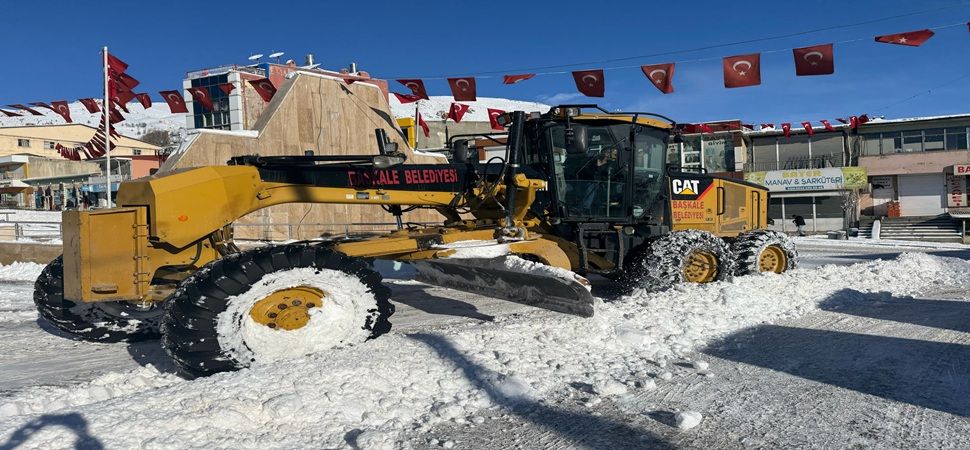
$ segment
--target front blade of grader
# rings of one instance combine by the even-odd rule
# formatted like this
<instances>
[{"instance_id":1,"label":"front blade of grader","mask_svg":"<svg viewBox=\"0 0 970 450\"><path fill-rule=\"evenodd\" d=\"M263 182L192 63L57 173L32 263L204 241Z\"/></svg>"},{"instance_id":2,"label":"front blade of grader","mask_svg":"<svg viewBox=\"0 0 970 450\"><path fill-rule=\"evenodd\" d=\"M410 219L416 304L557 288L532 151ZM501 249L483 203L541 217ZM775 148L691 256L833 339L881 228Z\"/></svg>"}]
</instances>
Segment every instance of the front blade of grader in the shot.
<instances>
[{"instance_id":1,"label":"front blade of grader","mask_svg":"<svg viewBox=\"0 0 970 450\"><path fill-rule=\"evenodd\" d=\"M425 260L413 262L417 272L417 280L426 283L492 297L499 298L522 304L583 317L592 317L594 311L593 307L594 301L588 280L574 273L523 260L513 256L489 259L465 258Z\"/></svg>"}]
</instances>

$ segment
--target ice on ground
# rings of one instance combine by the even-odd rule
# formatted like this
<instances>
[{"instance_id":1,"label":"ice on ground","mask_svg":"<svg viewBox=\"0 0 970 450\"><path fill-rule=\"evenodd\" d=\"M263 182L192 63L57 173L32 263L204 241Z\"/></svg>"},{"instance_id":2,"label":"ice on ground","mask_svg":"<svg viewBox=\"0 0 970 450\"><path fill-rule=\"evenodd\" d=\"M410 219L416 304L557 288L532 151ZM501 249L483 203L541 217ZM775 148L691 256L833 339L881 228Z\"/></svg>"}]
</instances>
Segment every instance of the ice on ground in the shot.
<instances>
[{"instance_id":1,"label":"ice on ground","mask_svg":"<svg viewBox=\"0 0 970 450\"><path fill-rule=\"evenodd\" d=\"M702 414L700 412L692 411L683 411L675 414L675 424L678 429L683 430L688 430L694 428L702 422L703 418Z\"/></svg>"},{"instance_id":2,"label":"ice on ground","mask_svg":"<svg viewBox=\"0 0 970 450\"><path fill-rule=\"evenodd\" d=\"M938 288L962 288L970 277L970 261L919 254L904 254L894 260L796 270L782 275L751 276L705 285L687 285L659 293L644 291L598 305L597 316L586 319L542 311L498 317L493 322L444 325L411 333L394 332L363 344L254 366L245 370L189 381L170 380L169 375L149 373L145 385L104 401L63 405L50 400L0 419L0 443L39 415L55 410L69 410L86 419L89 433L109 448L234 447L305 447L308 441L321 448L347 447L347 436L373 430L375 446L447 421L461 422L472 416L496 416L500 409L532 404L567 393L577 384L596 386L612 379L627 386L648 380L670 361L682 361L691 350L738 329L806 314L836 293L846 290L911 295ZM30 436L27 447L56 447L73 438L71 429L51 428ZM28 402L37 398L59 399L59 389L40 387L8 394L2 403ZM67 390L88 390L85 384Z\"/></svg>"},{"instance_id":3,"label":"ice on ground","mask_svg":"<svg viewBox=\"0 0 970 450\"><path fill-rule=\"evenodd\" d=\"M693 361L692 365L696 370L701 371L706 371L709 367L709 363L705 361L701 360L697 360Z\"/></svg>"}]
</instances>

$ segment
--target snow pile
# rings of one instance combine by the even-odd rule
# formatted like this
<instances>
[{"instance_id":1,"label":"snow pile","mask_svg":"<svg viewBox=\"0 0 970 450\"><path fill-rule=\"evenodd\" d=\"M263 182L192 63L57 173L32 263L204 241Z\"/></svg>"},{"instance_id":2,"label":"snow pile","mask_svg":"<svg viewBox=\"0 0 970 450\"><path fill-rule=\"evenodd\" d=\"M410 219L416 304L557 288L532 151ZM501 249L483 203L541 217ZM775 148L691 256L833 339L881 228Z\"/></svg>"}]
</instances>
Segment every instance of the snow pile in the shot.
<instances>
[{"instance_id":1,"label":"snow pile","mask_svg":"<svg viewBox=\"0 0 970 450\"><path fill-rule=\"evenodd\" d=\"M370 448L393 447L410 432L419 432L443 421L475 424L495 414L480 414L481 410L511 407L563 395L578 384L593 386L590 402L638 389L649 389L673 377L665 368L668 360L681 358L690 350L741 328L811 312L821 302L843 289L909 295L937 288L962 286L970 275L968 261L907 253L892 261L876 261L847 266L827 266L780 275L748 276L730 282L685 286L661 293L639 292L599 307L596 317L585 319L538 311L531 314L500 317L493 322L452 325L410 334L394 333L356 346L269 363L257 363L248 370L173 384L166 375L154 375L158 384L147 383L143 390L97 403L69 407L86 419L90 433L110 448L231 447L306 447L332 448L353 445ZM27 444L34 447L56 447L72 437L71 430L55 427L32 435ZM35 415L0 418L0 443ZM45 394L34 391L12 393L1 402L16 403ZM696 424L698 417L684 413L682 424ZM56 410L49 405L42 411L29 409L30 414Z\"/></svg>"},{"instance_id":2,"label":"snow pile","mask_svg":"<svg viewBox=\"0 0 970 450\"><path fill-rule=\"evenodd\" d=\"M68 387L57 387L45 386L31 387L18 393L15 399L0 399L0 420L6 417L55 411L67 408L75 408L129 395L141 391L153 389L180 381L181 379L174 375L161 373L154 367L150 365L124 373L109 373L82 384Z\"/></svg>"},{"instance_id":3,"label":"snow pile","mask_svg":"<svg viewBox=\"0 0 970 450\"><path fill-rule=\"evenodd\" d=\"M700 424L703 418L702 414L700 412L692 411L683 411L675 414L675 426L681 430L688 430L695 427Z\"/></svg>"},{"instance_id":4,"label":"snow pile","mask_svg":"<svg viewBox=\"0 0 970 450\"><path fill-rule=\"evenodd\" d=\"M508 112L519 110L527 112L546 112L552 107L541 103L489 97L479 97L473 102L459 102L469 106L469 110L465 114L461 120L466 121L489 122L487 109L496 109ZM430 96L430 100L421 100L418 104L422 116L426 121L441 120L443 114L447 114L454 100L453 96ZM415 103L401 104L392 94L389 99L392 114L397 118L414 117L415 113Z\"/></svg>"},{"instance_id":5,"label":"snow pile","mask_svg":"<svg viewBox=\"0 0 970 450\"><path fill-rule=\"evenodd\" d=\"M36 280L45 266L46 265L30 262L15 262L9 265L0 265L0 282L32 282Z\"/></svg>"}]
</instances>

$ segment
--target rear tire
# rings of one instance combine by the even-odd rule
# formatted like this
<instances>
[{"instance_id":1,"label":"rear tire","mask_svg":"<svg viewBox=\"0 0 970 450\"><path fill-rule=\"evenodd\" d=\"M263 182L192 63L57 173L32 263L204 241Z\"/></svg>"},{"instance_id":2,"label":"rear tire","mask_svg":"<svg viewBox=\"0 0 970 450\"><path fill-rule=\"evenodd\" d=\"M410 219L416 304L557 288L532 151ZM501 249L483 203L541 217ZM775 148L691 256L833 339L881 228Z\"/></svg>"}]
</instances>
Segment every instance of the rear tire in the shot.
<instances>
[{"instance_id":1,"label":"rear tire","mask_svg":"<svg viewBox=\"0 0 970 450\"><path fill-rule=\"evenodd\" d=\"M41 317L60 330L80 339L89 341L110 343L123 341L132 342L158 338L160 321L165 308L156 303L143 308L129 302L100 302L90 303L76 302L64 298L63 275L63 256L59 256L44 268L35 283L34 302Z\"/></svg>"},{"instance_id":2,"label":"rear tire","mask_svg":"<svg viewBox=\"0 0 970 450\"><path fill-rule=\"evenodd\" d=\"M625 284L629 289L642 288L653 290L665 289L680 283L695 281L703 283L728 280L734 275L734 259L727 243L712 233L696 230L675 231L655 239L634 250L632 258L626 268ZM697 266L698 261L697 257L702 255L704 261L702 269Z\"/></svg>"},{"instance_id":3,"label":"rear tire","mask_svg":"<svg viewBox=\"0 0 970 450\"><path fill-rule=\"evenodd\" d=\"M797 250L795 244L785 233L769 230L754 230L740 235L736 238L731 247L736 259L735 275L740 276L766 272L783 273L793 269L797 266Z\"/></svg>"},{"instance_id":4,"label":"rear tire","mask_svg":"<svg viewBox=\"0 0 970 450\"><path fill-rule=\"evenodd\" d=\"M256 249L211 262L181 283L169 301L162 327L163 346L179 367L190 375L201 376L248 367L254 362L290 356L292 352L309 353L331 347L351 344L376 337L389 331L391 327L389 319L395 308L389 301L390 290L381 284L381 276L369 268L365 261L347 256L323 246L285 245ZM323 298L323 304L330 303L328 311L340 313L333 322L336 335L330 335L328 328L318 335L313 320L319 324L331 319L310 319L307 325L297 329L273 329L258 323L249 315L256 297L265 296L265 292L292 288L289 276L321 277L341 286L314 285L331 296ZM339 294L347 285L353 294Z\"/></svg>"}]
</instances>

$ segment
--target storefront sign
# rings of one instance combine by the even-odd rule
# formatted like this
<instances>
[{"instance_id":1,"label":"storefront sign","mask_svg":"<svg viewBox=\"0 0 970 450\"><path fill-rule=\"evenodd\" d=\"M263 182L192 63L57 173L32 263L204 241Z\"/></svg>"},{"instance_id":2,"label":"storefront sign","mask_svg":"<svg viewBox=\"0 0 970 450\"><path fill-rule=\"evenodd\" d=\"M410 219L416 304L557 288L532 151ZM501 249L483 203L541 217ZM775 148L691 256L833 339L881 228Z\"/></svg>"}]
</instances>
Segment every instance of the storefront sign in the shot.
<instances>
[{"instance_id":1,"label":"storefront sign","mask_svg":"<svg viewBox=\"0 0 970 450\"><path fill-rule=\"evenodd\" d=\"M953 174L959 176L966 176L970 175L970 165L954 165L953 168Z\"/></svg>"},{"instance_id":2,"label":"storefront sign","mask_svg":"<svg viewBox=\"0 0 970 450\"><path fill-rule=\"evenodd\" d=\"M784 170L761 172L750 172L745 174L745 180L751 182L765 186L771 191L821 191L830 190L861 189L867 187L867 169L862 167L844 167L841 168L807 169L801 170Z\"/></svg>"},{"instance_id":3,"label":"storefront sign","mask_svg":"<svg viewBox=\"0 0 970 450\"><path fill-rule=\"evenodd\" d=\"M964 207L968 206L967 186L966 185L967 177L954 174L946 173L947 199L947 207Z\"/></svg>"}]
</instances>

